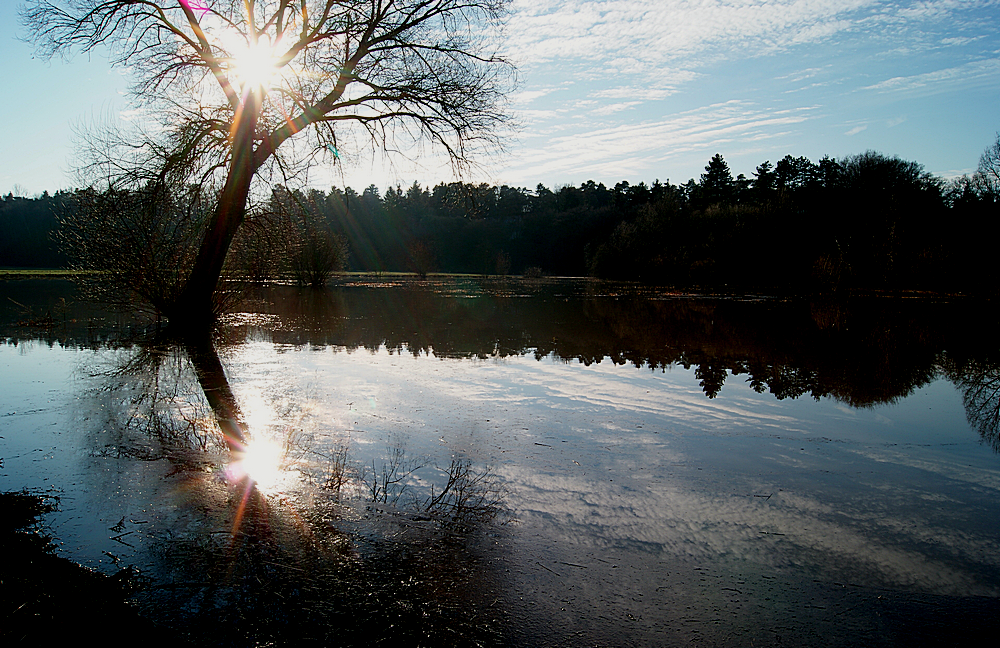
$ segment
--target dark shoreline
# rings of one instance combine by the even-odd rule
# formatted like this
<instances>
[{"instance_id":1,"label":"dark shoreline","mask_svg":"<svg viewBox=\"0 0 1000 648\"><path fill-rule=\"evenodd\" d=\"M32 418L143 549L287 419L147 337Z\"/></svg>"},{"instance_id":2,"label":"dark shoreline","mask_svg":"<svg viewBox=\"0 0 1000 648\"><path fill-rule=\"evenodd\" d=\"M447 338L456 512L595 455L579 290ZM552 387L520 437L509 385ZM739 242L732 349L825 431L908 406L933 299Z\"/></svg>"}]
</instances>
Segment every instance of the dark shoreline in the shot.
<instances>
[{"instance_id":1,"label":"dark shoreline","mask_svg":"<svg viewBox=\"0 0 1000 648\"><path fill-rule=\"evenodd\" d=\"M3 611L0 617L0 637L14 645L43 645L100 633L120 637L141 638L144 644L155 646L180 646L186 644L171 633L139 615L128 602L129 593L137 586L137 572L126 567L112 577L89 569L55 554L57 544L47 533L41 517L57 508L58 499L48 494L23 490L0 493L0 546L4 547L0 561L0 605Z\"/></svg>"}]
</instances>

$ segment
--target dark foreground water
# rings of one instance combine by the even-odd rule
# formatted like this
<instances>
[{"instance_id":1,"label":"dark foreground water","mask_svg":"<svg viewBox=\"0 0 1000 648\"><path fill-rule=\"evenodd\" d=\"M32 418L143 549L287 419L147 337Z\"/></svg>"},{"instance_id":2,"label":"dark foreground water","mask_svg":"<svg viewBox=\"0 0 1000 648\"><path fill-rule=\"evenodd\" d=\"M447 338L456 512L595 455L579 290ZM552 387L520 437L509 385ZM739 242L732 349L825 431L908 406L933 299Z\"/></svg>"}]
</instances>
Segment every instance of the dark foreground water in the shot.
<instances>
[{"instance_id":1,"label":"dark foreground water","mask_svg":"<svg viewBox=\"0 0 1000 648\"><path fill-rule=\"evenodd\" d=\"M0 490L34 489L58 496L58 510L44 518L61 555L111 575L130 566L137 610L196 644L615 646L951 645L1000 628L1000 458L996 452L1000 399L1000 348L990 304L957 300L862 298L834 300L708 299L588 281L345 281L323 292L277 287L264 291L228 320L211 346L186 344L158 336L153 322L104 313L79 301L70 282L0 281ZM228 450L215 423L230 396L251 438L239 453Z\"/></svg>"}]
</instances>

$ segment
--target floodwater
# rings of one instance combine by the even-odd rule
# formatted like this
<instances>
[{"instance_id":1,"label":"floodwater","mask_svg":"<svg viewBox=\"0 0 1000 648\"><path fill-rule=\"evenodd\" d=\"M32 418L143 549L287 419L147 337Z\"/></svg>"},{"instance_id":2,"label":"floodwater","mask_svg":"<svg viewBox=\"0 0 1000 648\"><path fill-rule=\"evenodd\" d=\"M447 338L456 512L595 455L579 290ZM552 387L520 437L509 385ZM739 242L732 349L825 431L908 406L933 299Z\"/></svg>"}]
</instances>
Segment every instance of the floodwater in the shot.
<instances>
[{"instance_id":1,"label":"floodwater","mask_svg":"<svg viewBox=\"0 0 1000 648\"><path fill-rule=\"evenodd\" d=\"M110 575L128 567L136 584L131 601L142 614L196 644L605 646L701 645L720 646L949 644L1000 627L1000 442L1000 347L990 305L973 301L882 297L800 300L708 298L584 280L342 280L324 292L277 286L261 291L229 318L211 344L177 342L158 333L154 321L106 313L81 301L69 281L0 281L0 490L36 489L59 497L58 510L44 519L61 555ZM237 418L248 439L226 445L218 419Z\"/></svg>"}]
</instances>

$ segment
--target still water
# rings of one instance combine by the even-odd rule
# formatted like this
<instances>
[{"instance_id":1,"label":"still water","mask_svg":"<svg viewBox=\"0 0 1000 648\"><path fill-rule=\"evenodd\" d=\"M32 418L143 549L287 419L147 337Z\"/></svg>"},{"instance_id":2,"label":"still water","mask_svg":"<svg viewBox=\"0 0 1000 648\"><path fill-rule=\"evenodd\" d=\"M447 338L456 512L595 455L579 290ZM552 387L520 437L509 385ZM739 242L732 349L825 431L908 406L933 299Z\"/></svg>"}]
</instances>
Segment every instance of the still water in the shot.
<instances>
[{"instance_id":1,"label":"still water","mask_svg":"<svg viewBox=\"0 0 1000 648\"><path fill-rule=\"evenodd\" d=\"M989 305L966 300L871 298L797 300L708 298L592 281L343 280L323 292L277 286L261 291L230 317L211 343L186 344L158 335L154 321L106 313L81 301L69 281L0 281L0 490L38 489L59 496L59 510L45 517L60 554L110 575L130 566L137 575L133 603L144 615L198 644L315 643L321 645L879 645L949 642L998 626L1000 587L1000 457L996 452L1000 395L1000 347ZM218 419L239 419L248 439L226 445Z\"/></svg>"}]
</instances>

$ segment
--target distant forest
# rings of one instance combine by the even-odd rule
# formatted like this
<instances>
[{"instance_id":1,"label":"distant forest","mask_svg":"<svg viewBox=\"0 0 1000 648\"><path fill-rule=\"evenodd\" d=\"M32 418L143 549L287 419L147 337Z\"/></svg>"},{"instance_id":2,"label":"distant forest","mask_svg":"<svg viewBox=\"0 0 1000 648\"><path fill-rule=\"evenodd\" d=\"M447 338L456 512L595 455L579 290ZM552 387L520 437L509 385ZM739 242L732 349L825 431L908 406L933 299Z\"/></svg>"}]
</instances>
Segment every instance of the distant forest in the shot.
<instances>
[{"instance_id":1,"label":"distant forest","mask_svg":"<svg viewBox=\"0 0 1000 648\"><path fill-rule=\"evenodd\" d=\"M1000 140L984 153L978 173L947 182L924 171L920 164L873 152L817 162L791 156L758 165L752 177L733 176L722 155L715 155L697 180L632 184L623 181L610 188L593 181L551 190L540 184L534 189L455 182L425 188L417 184L380 191L373 184L359 193L351 189L291 191L279 186L251 215L263 228L280 221L273 215L295 211L297 249L320 237L338 244L343 269L373 272L512 274L603 277L695 289L735 291L921 290L995 294L1000 276L994 254L1000 231ZM70 264L53 233L93 189L29 198L7 195L0 203L0 267L64 267ZM271 265L291 264L289 249L270 244ZM257 245L252 254L267 256Z\"/></svg>"}]
</instances>

